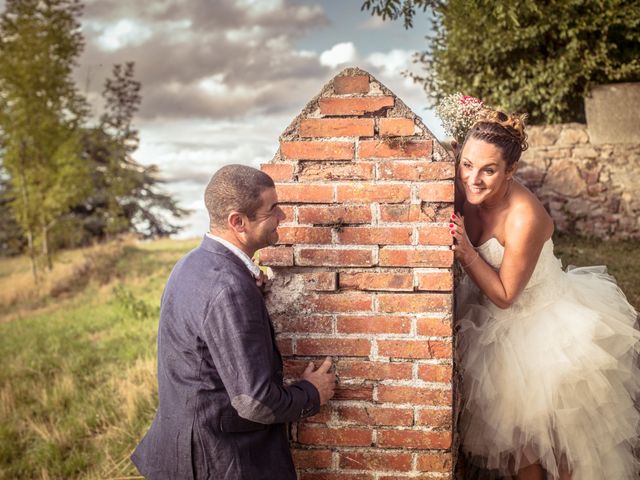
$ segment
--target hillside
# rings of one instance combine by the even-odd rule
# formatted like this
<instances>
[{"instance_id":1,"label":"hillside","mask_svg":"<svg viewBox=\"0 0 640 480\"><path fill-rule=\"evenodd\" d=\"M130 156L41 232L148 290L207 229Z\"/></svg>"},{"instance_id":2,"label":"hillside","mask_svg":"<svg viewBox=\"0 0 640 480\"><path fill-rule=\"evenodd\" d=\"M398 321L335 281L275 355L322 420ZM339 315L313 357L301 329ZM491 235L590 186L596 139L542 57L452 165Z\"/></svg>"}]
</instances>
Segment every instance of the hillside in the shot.
<instances>
[{"instance_id":1,"label":"hillside","mask_svg":"<svg viewBox=\"0 0 640 480\"><path fill-rule=\"evenodd\" d=\"M128 459L131 450L149 425L156 405L155 376L155 341L159 300L166 279L175 261L200 242L167 240L140 243L129 240L60 254L56 268L37 290L33 285L26 258L0 259L0 401L0 478L14 479L135 478L135 470ZM638 242L605 243L560 236L555 243L565 265L608 264L632 303L640 304L640 246Z\"/></svg>"}]
</instances>

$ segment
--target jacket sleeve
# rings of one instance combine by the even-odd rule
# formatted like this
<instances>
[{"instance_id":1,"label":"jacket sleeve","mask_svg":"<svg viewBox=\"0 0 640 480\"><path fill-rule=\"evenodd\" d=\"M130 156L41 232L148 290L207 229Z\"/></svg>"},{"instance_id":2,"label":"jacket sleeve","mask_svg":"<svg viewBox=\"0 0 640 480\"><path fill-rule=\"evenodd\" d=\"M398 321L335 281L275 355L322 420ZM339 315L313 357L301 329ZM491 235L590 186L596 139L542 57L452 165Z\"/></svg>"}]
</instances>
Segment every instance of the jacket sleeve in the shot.
<instances>
[{"instance_id":1,"label":"jacket sleeve","mask_svg":"<svg viewBox=\"0 0 640 480\"><path fill-rule=\"evenodd\" d=\"M262 300L253 298L252 294L229 285L219 293L210 305L203 326L204 339L207 344L215 366L229 396L233 406L241 417L259 423L266 424L290 422L315 414L319 411L320 403L318 391L310 382L303 380L287 386L281 384L271 368L273 356L273 345L269 328L265 323Z\"/></svg>"}]
</instances>

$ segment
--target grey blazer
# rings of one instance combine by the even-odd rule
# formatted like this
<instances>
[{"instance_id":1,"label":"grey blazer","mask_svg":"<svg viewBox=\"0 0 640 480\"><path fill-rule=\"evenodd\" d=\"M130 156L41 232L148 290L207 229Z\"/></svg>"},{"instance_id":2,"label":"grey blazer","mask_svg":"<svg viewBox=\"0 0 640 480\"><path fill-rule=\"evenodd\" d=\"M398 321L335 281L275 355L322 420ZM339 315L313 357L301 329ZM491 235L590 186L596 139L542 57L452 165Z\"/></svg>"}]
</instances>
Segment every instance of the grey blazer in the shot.
<instances>
[{"instance_id":1,"label":"grey blazer","mask_svg":"<svg viewBox=\"0 0 640 480\"><path fill-rule=\"evenodd\" d=\"M305 380L283 387L282 360L275 343L273 328L261 293L248 269L232 252L206 235L200 246L183 257L174 267L163 293L158 333L158 385L159 405L151 427L131 457L141 474L150 479L294 480L296 476L289 447L286 423L316 414L319 409L319 393L312 384Z\"/></svg>"}]
</instances>

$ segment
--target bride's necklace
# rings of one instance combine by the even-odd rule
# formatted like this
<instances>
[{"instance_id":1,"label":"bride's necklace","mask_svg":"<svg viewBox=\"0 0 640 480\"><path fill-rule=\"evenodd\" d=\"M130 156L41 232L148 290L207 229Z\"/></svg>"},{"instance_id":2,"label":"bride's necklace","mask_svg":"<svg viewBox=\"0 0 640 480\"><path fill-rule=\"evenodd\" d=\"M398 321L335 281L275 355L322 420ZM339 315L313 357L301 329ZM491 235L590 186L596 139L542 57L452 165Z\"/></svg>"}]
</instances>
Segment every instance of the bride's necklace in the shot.
<instances>
[{"instance_id":1,"label":"bride's necklace","mask_svg":"<svg viewBox=\"0 0 640 480\"><path fill-rule=\"evenodd\" d=\"M512 189L512 179L509 179L507 188L502 198L494 204L490 205L483 203L479 205L481 209L486 210L494 210L504 205L506 201L510 196Z\"/></svg>"}]
</instances>

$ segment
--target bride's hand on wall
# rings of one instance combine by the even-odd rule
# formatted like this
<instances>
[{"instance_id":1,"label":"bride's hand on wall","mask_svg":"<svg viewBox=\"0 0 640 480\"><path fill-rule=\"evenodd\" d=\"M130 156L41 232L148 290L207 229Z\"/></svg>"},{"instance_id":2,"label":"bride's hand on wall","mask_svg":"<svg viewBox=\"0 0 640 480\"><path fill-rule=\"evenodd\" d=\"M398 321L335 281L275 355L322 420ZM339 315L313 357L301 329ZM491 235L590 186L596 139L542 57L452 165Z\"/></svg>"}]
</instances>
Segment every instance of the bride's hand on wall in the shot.
<instances>
[{"instance_id":1,"label":"bride's hand on wall","mask_svg":"<svg viewBox=\"0 0 640 480\"><path fill-rule=\"evenodd\" d=\"M477 257L478 253L473 246L470 241L465 230L464 223L464 218L454 213L451 217L451 222L449 225L450 231L454 239L454 242L452 248L455 258L461 263L463 267L470 265Z\"/></svg>"}]
</instances>

